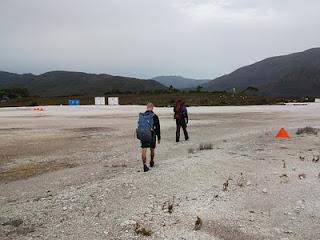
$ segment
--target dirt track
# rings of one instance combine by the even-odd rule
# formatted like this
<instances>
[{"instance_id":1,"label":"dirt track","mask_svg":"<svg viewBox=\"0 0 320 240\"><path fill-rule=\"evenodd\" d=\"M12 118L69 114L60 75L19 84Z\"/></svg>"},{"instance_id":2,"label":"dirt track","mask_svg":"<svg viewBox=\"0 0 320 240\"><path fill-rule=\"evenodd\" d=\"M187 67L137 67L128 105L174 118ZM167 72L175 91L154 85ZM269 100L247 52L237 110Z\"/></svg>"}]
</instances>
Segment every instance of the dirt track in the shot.
<instances>
[{"instance_id":1,"label":"dirt track","mask_svg":"<svg viewBox=\"0 0 320 240\"><path fill-rule=\"evenodd\" d=\"M134 136L138 112L145 110L141 106L101 107L86 106L76 107L46 107L43 113L33 111L29 108L15 108L0 109L0 239L198 239L320 239L320 192L319 183L320 163L311 162L320 155L320 136L295 135L296 129L307 126L320 127L320 104L310 104L306 106L201 107L189 109L191 119L189 127L191 141L174 143L175 128L171 109L156 109L161 121L162 133L162 143L157 147L156 167L148 173L141 173L139 144ZM280 127L286 127L291 135L290 139L277 140L273 137ZM134 228L136 222L153 232L150 237L144 237L135 233ZM213 143L213 150L189 152L190 148L197 149L200 143ZM204 221L200 231L192 230L197 215ZM230 176L231 180L227 191L223 191L223 184ZM166 202L173 203L173 213L168 213ZM298 174L306 174L306 178L300 179Z\"/></svg>"}]
</instances>

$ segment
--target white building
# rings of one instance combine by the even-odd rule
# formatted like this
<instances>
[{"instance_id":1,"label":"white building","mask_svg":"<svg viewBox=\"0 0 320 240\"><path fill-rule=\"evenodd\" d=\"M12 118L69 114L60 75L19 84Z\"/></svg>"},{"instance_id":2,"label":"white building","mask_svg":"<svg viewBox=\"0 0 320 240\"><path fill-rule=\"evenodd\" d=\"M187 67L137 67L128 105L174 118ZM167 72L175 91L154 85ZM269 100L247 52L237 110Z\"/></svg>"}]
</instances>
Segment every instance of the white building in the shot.
<instances>
[{"instance_id":1,"label":"white building","mask_svg":"<svg viewBox=\"0 0 320 240\"><path fill-rule=\"evenodd\" d=\"M95 97L95 105L105 105L105 97Z\"/></svg>"},{"instance_id":2,"label":"white building","mask_svg":"<svg viewBox=\"0 0 320 240\"><path fill-rule=\"evenodd\" d=\"M119 98L117 97L108 97L108 105L113 105L111 106L118 105L119 105Z\"/></svg>"}]
</instances>

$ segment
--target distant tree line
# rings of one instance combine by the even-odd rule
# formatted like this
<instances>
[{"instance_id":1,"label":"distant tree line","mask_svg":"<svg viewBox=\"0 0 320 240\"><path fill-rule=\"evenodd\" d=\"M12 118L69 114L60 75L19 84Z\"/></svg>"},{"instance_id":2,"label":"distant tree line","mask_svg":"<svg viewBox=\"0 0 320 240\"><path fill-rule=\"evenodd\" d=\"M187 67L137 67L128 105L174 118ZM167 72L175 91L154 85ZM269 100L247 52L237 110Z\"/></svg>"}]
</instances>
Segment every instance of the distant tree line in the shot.
<instances>
[{"instance_id":1,"label":"distant tree line","mask_svg":"<svg viewBox=\"0 0 320 240\"><path fill-rule=\"evenodd\" d=\"M25 97L29 97L29 93L28 89L24 88L5 88L1 89L0 87L0 99L3 100L13 99Z\"/></svg>"},{"instance_id":2,"label":"distant tree line","mask_svg":"<svg viewBox=\"0 0 320 240\"><path fill-rule=\"evenodd\" d=\"M113 89L104 93L104 95L111 95L132 94L158 94L175 93L187 93L202 92L206 92L208 91L204 91L202 86L199 86L195 89L186 89L182 90L175 88L171 85L170 84L169 88L165 89L149 90L151 91L146 90L136 91L122 91L118 89Z\"/></svg>"}]
</instances>

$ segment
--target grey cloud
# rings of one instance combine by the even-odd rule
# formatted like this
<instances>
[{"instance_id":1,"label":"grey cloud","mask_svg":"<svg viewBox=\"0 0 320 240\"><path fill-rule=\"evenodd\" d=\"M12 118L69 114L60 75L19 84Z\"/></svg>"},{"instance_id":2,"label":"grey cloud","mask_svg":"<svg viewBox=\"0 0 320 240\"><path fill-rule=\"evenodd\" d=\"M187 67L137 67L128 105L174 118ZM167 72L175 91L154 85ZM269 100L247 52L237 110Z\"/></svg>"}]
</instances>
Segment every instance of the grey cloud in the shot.
<instances>
[{"instance_id":1,"label":"grey cloud","mask_svg":"<svg viewBox=\"0 0 320 240\"><path fill-rule=\"evenodd\" d=\"M41 73L46 71L59 69L127 75L147 78L162 74L177 74L189 77L210 78L229 72L240 66L274 55L284 54L319 46L320 34L318 30L320 26L319 16L320 4L318 0L301 1L295 0L149 0L54 0L0 0L0 69L16 72L28 72Z\"/></svg>"}]
</instances>

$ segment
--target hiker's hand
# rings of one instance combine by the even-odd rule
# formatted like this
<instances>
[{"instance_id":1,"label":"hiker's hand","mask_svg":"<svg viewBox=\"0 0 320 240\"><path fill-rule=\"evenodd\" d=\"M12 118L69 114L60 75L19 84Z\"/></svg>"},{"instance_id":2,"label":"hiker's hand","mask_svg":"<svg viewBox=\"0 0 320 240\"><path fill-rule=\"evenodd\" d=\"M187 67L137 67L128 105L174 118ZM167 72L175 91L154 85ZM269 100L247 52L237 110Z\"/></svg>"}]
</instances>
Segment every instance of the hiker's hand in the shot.
<instances>
[{"instance_id":1,"label":"hiker's hand","mask_svg":"<svg viewBox=\"0 0 320 240\"><path fill-rule=\"evenodd\" d=\"M158 144L160 144L160 142L162 141L158 140Z\"/></svg>"}]
</instances>

